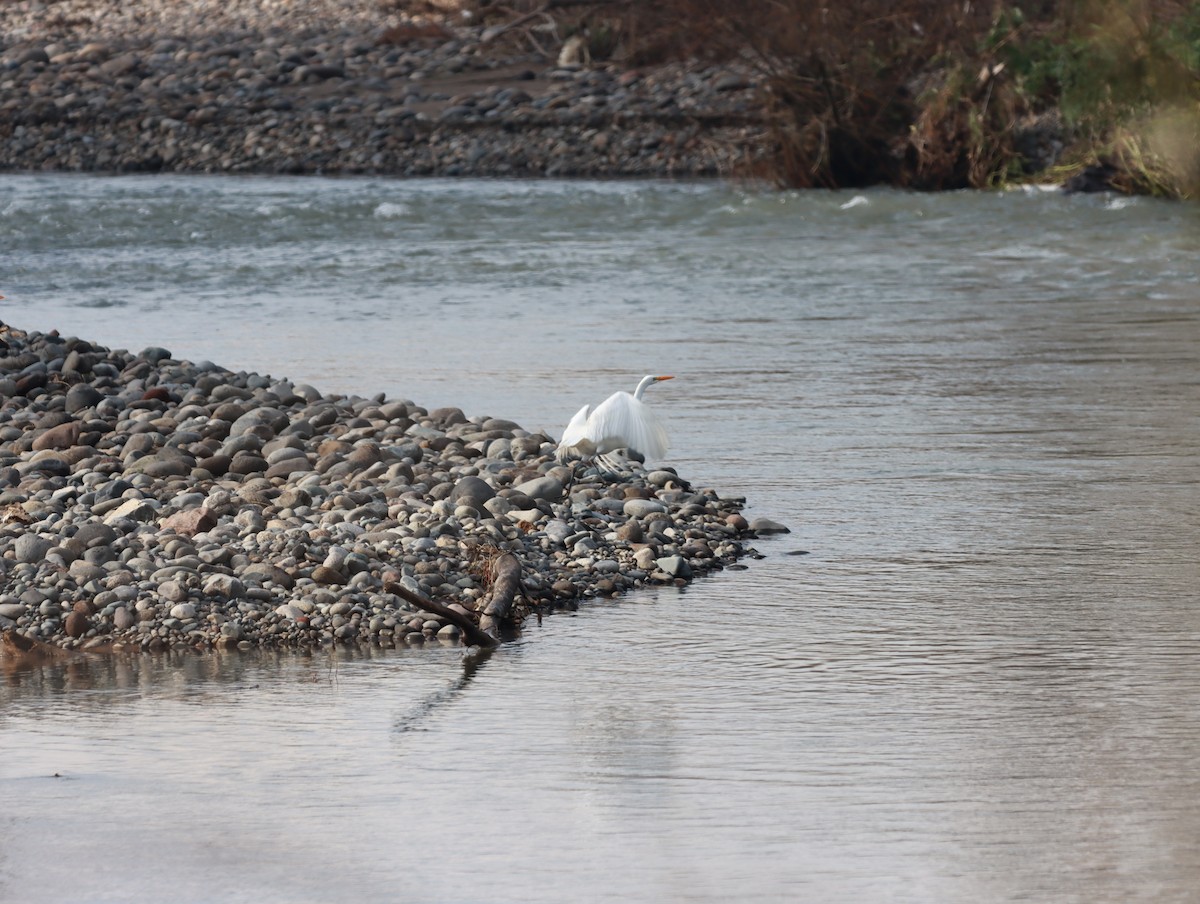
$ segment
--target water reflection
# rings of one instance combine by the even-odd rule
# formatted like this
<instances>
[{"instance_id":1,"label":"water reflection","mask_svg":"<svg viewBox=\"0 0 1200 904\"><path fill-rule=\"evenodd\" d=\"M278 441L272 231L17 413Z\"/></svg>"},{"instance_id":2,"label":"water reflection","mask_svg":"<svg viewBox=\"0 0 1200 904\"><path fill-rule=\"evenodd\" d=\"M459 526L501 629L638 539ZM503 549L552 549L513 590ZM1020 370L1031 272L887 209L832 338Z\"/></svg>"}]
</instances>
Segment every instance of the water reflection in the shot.
<instances>
[{"instance_id":1,"label":"water reflection","mask_svg":"<svg viewBox=\"0 0 1200 904\"><path fill-rule=\"evenodd\" d=\"M395 722L395 730L400 733L425 730L424 723L432 714L445 708L467 689L479 670L484 667L495 651L483 648L473 648L462 656L462 673L447 686L431 693L407 709Z\"/></svg>"},{"instance_id":2,"label":"water reflection","mask_svg":"<svg viewBox=\"0 0 1200 904\"><path fill-rule=\"evenodd\" d=\"M334 683L344 663L358 663L389 654L377 647L316 651L215 651L208 653L172 651L150 655L138 653L77 654L64 660L41 661L31 658L0 658L5 680L0 689L0 719L7 713L19 712L22 706L39 705L38 698L54 696L56 707L82 708L119 704L134 698L157 698L201 702L207 697L239 689L256 690L263 675L287 674L293 682Z\"/></svg>"}]
</instances>

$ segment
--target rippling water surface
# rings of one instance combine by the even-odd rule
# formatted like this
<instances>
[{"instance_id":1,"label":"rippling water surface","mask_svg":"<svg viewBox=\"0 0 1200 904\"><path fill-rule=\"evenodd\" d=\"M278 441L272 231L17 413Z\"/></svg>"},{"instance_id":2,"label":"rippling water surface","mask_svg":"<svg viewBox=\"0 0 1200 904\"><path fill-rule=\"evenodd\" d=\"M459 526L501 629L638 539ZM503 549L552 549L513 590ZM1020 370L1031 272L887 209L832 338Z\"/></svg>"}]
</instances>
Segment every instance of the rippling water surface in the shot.
<instances>
[{"instance_id":1,"label":"rippling water surface","mask_svg":"<svg viewBox=\"0 0 1200 904\"><path fill-rule=\"evenodd\" d=\"M695 481L750 498L748 513L788 522L793 533L756 544L766 558L677 590L651 590L549 618L483 662L464 665L457 649L116 659L0 674L0 900L16 902L134 901L707 902L1193 901L1200 882L1200 268L1200 216L1194 206L1048 194L761 193L711 184L55 177L0 178L0 277L5 321L133 349L163 344L177 356L295 378L332 391L410 398L558 432L574 410L655 371L677 375L649 396L673 435L670 462Z\"/></svg>"}]
</instances>

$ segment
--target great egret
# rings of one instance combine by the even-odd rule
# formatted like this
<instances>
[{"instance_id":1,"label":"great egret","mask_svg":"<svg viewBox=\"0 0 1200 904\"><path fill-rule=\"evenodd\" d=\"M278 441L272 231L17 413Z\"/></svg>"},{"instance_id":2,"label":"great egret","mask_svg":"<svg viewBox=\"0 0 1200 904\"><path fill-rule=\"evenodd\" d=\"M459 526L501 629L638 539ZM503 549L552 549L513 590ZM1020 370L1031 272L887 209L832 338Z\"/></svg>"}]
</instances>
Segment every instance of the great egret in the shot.
<instances>
[{"instance_id":1,"label":"great egret","mask_svg":"<svg viewBox=\"0 0 1200 904\"><path fill-rule=\"evenodd\" d=\"M669 447L667 435L655 416L642 400L645 389L658 382L673 379L672 376L647 375L640 381L632 395L623 391L615 392L593 410L587 404L580 409L570 421L556 450L556 456L561 462L571 458L591 459L603 456L618 449L626 448L641 455L644 459L659 459L665 455ZM619 469L605 465L610 471Z\"/></svg>"}]
</instances>

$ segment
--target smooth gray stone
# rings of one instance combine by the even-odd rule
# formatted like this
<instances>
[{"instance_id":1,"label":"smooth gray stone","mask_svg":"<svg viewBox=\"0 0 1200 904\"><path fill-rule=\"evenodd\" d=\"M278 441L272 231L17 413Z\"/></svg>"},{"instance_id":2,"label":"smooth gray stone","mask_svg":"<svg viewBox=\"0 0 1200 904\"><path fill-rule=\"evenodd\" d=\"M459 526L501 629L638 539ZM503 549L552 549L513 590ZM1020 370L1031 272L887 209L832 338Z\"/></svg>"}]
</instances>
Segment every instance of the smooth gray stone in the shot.
<instances>
[{"instance_id":1,"label":"smooth gray stone","mask_svg":"<svg viewBox=\"0 0 1200 904\"><path fill-rule=\"evenodd\" d=\"M229 575L222 575L218 574L210 577L204 584L203 591L206 595L223 597L227 599L231 599L241 596L245 590L243 583L237 578Z\"/></svg>"},{"instance_id":2,"label":"smooth gray stone","mask_svg":"<svg viewBox=\"0 0 1200 904\"><path fill-rule=\"evenodd\" d=\"M140 499L128 499L104 516L104 522L111 526L117 521L125 519L133 521L147 521L153 518L157 510L157 503L152 500Z\"/></svg>"},{"instance_id":3,"label":"smooth gray stone","mask_svg":"<svg viewBox=\"0 0 1200 904\"><path fill-rule=\"evenodd\" d=\"M297 448L290 446L284 446L275 449L267 454L266 459L269 465L275 465L282 461L289 459L299 459L307 462L307 457L303 449Z\"/></svg>"},{"instance_id":4,"label":"smooth gray stone","mask_svg":"<svg viewBox=\"0 0 1200 904\"><path fill-rule=\"evenodd\" d=\"M482 479L476 476L467 476L460 479L454 486L449 499L458 502L463 502L478 510L482 508L485 502L496 495L495 489Z\"/></svg>"},{"instance_id":5,"label":"smooth gray stone","mask_svg":"<svg viewBox=\"0 0 1200 904\"><path fill-rule=\"evenodd\" d=\"M577 556L586 556L600 547L596 540L589 536L587 536L573 544L572 555Z\"/></svg>"},{"instance_id":6,"label":"smooth gray stone","mask_svg":"<svg viewBox=\"0 0 1200 904\"><path fill-rule=\"evenodd\" d=\"M559 544L563 544L567 538L576 532L575 527L560 519L553 519L547 523L543 529L545 533L550 539Z\"/></svg>"},{"instance_id":7,"label":"smooth gray stone","mask_svg":"<svg viewBox=\"0 0 1200 904\"><path fill-rule=\"evenodd\" d=\"M80 525L73 538L83 543L85 547L91 548L110 545L117 539L116 531L110 526L101 522L91 521Z\"/></svg>"},{"instance_id":8,"label":"smooth gray stone","mask_svg":"<svg viewBox=\"0 0 1200 904\"><path fill-rule=\"evenodd\" d=\"M225 622L220 627L220 633L222 637L230 638L236 640L242 638L242 629L240 624L236 622Z\"/></svg>"},{"instance_id":9,"label":"smooth gray stone","mask_svg":"<svg viewBox=\"0 0 1200 904\"><path fill-rule=\"evenodd\" d=\"M15 556L18 562L25 563L37 563L43 560L45 556L54 545L53 541L31 534L24 534L17 538L13 546Z\"/></svg>"},{"instance_id":10,"label":"smooth gray stone","mask_svg":"<svg viewBox=\"0 0 1200 904\"><path fill-rule=\"evenodd\" d=\"M624 514L624 504L626 500L605 497L589 502L581 498L579 503L586 507L589 506L597 511L612 514Z\"/></svg>"},{"instance_id":11,"label":"smooth gray stone","mask_svg":"<svg viewBox=\"0 0 1200 904\"><path fill-rule=\"evenodd\" d=\"M623 511L626 516L632 518L642 518L650 514L657 513L664 513L668 510L664 504L654 499L626 499L623 505Z\"/></svg>"},{"instance_id":12,"label":"smooth gray stone","mask_svg":"<svg viewBox=\"0 0 1200 904\"><path fill-rule=\"evenodd\" d=\"M92 386L85 384L78 384L71 387L66 394L66 411L70 413L76 413L84 409L94 407L103 399L103 395Z\"/></svg>"},{"instance_id":13,"label":"smooth gray stone","mask_svg":"<svg viewBox=\"0 0 1200 904\"><path fill-rule=\"evenodd\" d=\"M677 555L673 555L656 559L655 563L658 568L665 573L673 577L685 578L686 579L692 577L692 568L684 557Z\"/></svg>"},{"instance_id":14,"label":"smooth gray stone","mask_svg":"<svg viewBox=\"0 0 1200 904\"><path fill-rule=\"evenodd\" d=\"M550 502L556 502L562 499L564 491L563 484L555 478L546 476L526 481L514 487L515 492L524 494L532 499Z\"/></svg>"},{"instance_id":15,"label":"smooth gray stone","mask_svg":"<svg viewBox=\"0 0 1200 904\"><path fill-rule=\"evenodd\" d=\"M254 426L267 426L275 435L289 424L289 418L285 413L271 408L261 407L249 411L237 418L230 427L230 437L238 437Z\"/></svg>"},{"instance_id":16,"label":"smooth gray stone","mask_svg":"<svg viewBox=\"0 0 1200 904\"><path fill-rule=\"evenodd\" d=\"M187 599L188 594L186 588L174 580L162 582L159 586L159 594L166 600L177 603L181 603Z\"/></svg>"}]
</instances>

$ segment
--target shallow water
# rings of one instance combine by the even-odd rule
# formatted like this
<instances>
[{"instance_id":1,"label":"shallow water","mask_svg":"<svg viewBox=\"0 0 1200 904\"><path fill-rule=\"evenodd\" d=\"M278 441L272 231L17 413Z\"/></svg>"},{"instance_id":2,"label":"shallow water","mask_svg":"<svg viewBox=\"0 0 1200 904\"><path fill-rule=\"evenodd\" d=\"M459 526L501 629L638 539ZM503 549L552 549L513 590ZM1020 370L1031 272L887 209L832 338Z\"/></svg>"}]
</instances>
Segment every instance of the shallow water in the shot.
<instances>
[{"instance_id":1,"label":"shallow water","mask_svg":"<svg viewBox=\"0 0 1200 904\"><path fill-rule=\"evenodd\" d=\"M677 375L648 394L673 436L669 462L692 480L750 498L748 513L786 521L794 533L756 544L766 558L677 590L652 590L547 619L483 662L464 665L457 649L276 656L146 657L0 674L0 899L7 901L794 901L1190 901L1200 880L1200 612L1197 608L1200 214L1184 204L1045 194L761 193L707 184L242 179L10 176L0 179L0 253L6 321L134 349L161 344L179 356L309 381L321 389L453 405L557 433L576 408L653 371Z\"/></svg>"}]
</instances>

